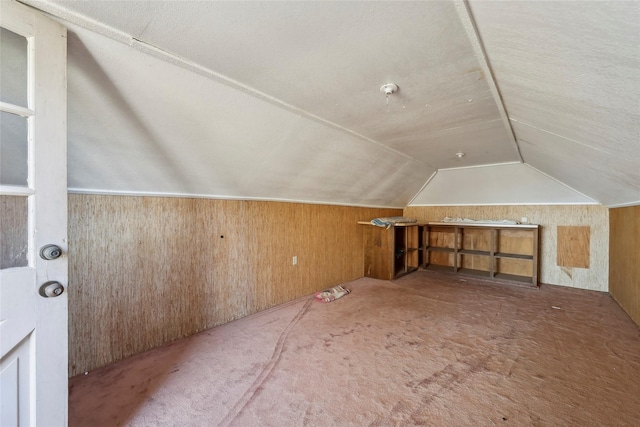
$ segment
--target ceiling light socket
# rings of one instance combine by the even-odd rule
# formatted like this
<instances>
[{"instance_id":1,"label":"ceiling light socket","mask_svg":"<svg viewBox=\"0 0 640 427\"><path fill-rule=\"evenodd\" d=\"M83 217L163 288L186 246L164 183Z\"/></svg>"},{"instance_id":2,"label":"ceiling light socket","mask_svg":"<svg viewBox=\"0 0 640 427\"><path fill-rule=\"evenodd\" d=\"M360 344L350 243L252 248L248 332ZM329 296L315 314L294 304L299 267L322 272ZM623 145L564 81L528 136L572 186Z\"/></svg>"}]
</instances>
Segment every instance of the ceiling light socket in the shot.
<instances>
[{"instance_id":1,"label":"ceiling light socket","mask_svg":"<svg viewBox=\"0 0 640 427\"><path fill-rule=\"evenodd\" d=\"M395 84L391 83L383 84L380 88L380 92L381 92L387 96L388 96L398 91L399 87Z\"/></svg>"},{"instance_id":2,"label":"ceiling light socket","mask_svg":"<svg viewBox=\"0 0 640 427\"><path fill-rule=\"evenodd\" d=\"M461 158L465 156L465 153L463 152L459 152L455 154L457 158L461 159Z\"/></svg>"}]
</instances>

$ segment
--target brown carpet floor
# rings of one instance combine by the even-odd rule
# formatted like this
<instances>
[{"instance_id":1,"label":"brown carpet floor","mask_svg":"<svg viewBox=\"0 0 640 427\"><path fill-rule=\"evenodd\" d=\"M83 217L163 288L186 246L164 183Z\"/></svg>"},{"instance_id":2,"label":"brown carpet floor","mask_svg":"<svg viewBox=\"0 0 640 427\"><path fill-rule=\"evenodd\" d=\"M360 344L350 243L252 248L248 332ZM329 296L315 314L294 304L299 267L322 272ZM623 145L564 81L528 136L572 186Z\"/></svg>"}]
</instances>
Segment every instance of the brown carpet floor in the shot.
<instances>
[{"instance_id":1,"label":"brown carpet floor","mask_svg":"<svg viewBox=\"0 0 640 427\"><path fill-rule=\"evenodd\" d=\"M407 425L460 426L640 426L640 330L607 294L552 286L532 289L457 278L420 271L393 282L363 278L344 285L353 293L327 305L305 297L139 355L70 380L70 426L403 426Z\"/></svg>"}]
</instances>

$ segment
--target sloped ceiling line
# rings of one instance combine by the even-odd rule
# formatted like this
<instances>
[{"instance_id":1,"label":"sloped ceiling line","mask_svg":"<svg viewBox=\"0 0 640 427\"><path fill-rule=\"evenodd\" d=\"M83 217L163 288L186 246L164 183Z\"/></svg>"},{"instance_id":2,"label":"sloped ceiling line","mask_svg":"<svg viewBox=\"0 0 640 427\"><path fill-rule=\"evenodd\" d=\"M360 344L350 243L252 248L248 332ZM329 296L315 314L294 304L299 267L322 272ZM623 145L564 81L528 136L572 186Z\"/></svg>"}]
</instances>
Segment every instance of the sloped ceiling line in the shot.
<instances>
[{"instance_id":1,"label":"sloped ceiling line","mask_svg":"<svg viewBox=\"0 0 640 427\"><path fill-rule=\"evenodd\" d=\"M206 197L373 206L404 207L434 170L381 147L292 113L260 99L132 48L127 45L67 22L69 29L69 125L69 185L72 190L89 193L200 196ZM140 119L154 126L154 137L140 132L130 115L116 106L104 92L111 84L128 97L127 101ZM171 179L155 150L148 147L157 145L163 152L171 153L173 163L180 166L180 179ZM102 71L98 74L86 65L91 63L85 56L89 53L97 58Z\"/></svg>"},{"instance_id":2,"label":"sloped ceiling line","mask_svg":"<svg viewBox=\"0 0 640 427\"><path fill-rule=\"evenodd\" d=\"M436 170L428 179L424 184L422 187L413 197L407 204L407 206L411 206L411 205L414 201L425 189L429 184L436 176L440 170Z\"/></svg>"},{"instance_id":3,"label":"sloped ceiling line","mask_svg":"<svg viewBox=\"0 0 640 427\"><path fill-rule=\"evenodd\" d=\"M464 170L480 168L484 168L496 166L504 166L511 165L524 164L521 162L505 162L501 163L487 164L468 166L456 167L441 168L437 170L441 172L443 171Z\"/></svg>"},{"instance_id":4,"label":"sloped ceiling line","mask_svg":"<svg viewBox=\"0 0 640 427\"><path fill-rule=\"evenodd\" d=\"M640 96L640 30L640 2L583 2L578 9L572 2L502 2L468 1L496 79L500 84L500 91L511 118L511 125L526 163L587 195L608 207L621 206L638 200L640 193L640 127L638 103Z\"/></svg>"},{"instance_id":5,"label":"sloped ceiling line","mask_svg":"<svg viewBox=\"0 0 640 427\"><path fill-rule=\"evenodd\" d=\"M431 196L442 183L444 196L459 199L453 175L476 176L484 165L484 175L520 185L508 187L518 195L527 193L535 200L549 200L524 180L555 187L554 182L532 172L524 163L610 207L636 203L640 194L640 164L638 106L640 97L639 2L586 2L579 8L564 2L491 2L468 0L398 2L183 2L172 0L89 1L59 0L14 0L36 7L70 28L69 79L70 182L80 189L191 193L214 197L268 198L393 206L405 205L421 186ZM138 131L125 112L112 105L86 67L83 50L73 47L73 40L85 43L105 72L102 78L111 80L145 120L158 128L158 135L150 136ZM167 170L151 150L143 149L150 144L161 144L182 163L178 173L199 185L191 188L175 180L159 181L151 178ZM107 178L98 183L88 166L92 161L101 165L115 164L144 179L125 182L115 170L103 169ZM385 82L396 82L402 89L388 107L377 89ZM488 190L478 188L466 202L494 199ZM554 194L570 202L577 199L564 188ZM492 166L503 175L499 178L485 166Z\"/></svg>"},{"instance_id":6,"label":"sloped ceiling line","mask_svg":"<svg viewBox=\"0 0 640 427\"><path fill-rule=\"evenodd\" d=\"M37 8L49 14L54 18L64 20L129 46L141 52L218 82L293 113L314 121L320 124L334 129L368 142L413 161L420 163L427 167L431 166L400 151L318 116L311 113L228 77L148 43L112 27L67 9L61 6L44 1L36 0L17 0L23 3ZM145 28L150 24L146 23ZM143 30L138 37L145 31ZM149 22L153 21L152 17Z\"/></svg>"},{"instance_id":7,"label":"sloped ceiling line","mask_svg":"<svg viewBox=\"0 0 640 427\"><path fill-rule=\"evenodd\" d=\"M593 204L597 204L600 203L587 195L579 191L563 182L548 174L540 170L529 164L525 163L525 165L529 168L542 175L554 181L572 191L580 195L585 198L593 201Z\"/></svg>"},{"instance_id":8,"label":"sloped ceiling line","mask_svg":"<svg viewBox=\"0 0 640 427\"><path fill-rule=\"evenodd\" d=\"M179 57L142 41L132 38L130 45L142 53L148 54L193 72L221 83L288 111L314 121L318 123L356 137L364 141L375 144L386 150L402 156L408 159L422 163L426 166L430 166L404 153L379 142L325 119L306 111L285 102L213 71L200 65Z\"/></svg>"},{"instance_id":9,"label":"sloped ceiling line","mask_svg":"<svg viewBox=\"0 0 640 427\"><path fill-rule=\"evenodd\" d=\"M456 10L472 46L477 59L481 67L500 114L501 118L506 129L510 141L513 145L519 159L521 163L525 163L514 132L497 83L487 56L473 17L466 0L455 0L455 4Z\"/></svg>"},{"instance_id":10,"label":"sloped ceiling line","mask_svg":"<svg viewBox=\"0 0 640 427\"><path fill-rule=\"evenodd\" d=\"M514 118L509 119L515 123L532 128L536 130L570 142L576 144L578 144L587 148L600 152L608 154L612 154L612 152L599 147L594 146L574 139L569 138L547 130L541 128Z\"/></svg>"}]
</instances>

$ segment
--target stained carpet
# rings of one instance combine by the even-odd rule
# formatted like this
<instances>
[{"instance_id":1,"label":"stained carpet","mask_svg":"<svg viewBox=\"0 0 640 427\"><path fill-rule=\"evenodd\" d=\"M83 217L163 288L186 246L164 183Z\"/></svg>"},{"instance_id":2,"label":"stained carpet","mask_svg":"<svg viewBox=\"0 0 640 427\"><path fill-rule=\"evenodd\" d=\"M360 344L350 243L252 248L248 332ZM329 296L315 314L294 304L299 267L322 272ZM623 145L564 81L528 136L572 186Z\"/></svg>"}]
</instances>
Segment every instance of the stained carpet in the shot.
<instances>
[{"instance_id":1,"label":"stained carpet","mask_svg":"<svg viewBox=\"0 0 640 427\"><path fill-rule=\"evenodd\" d=\"M332 303L321 303L308 296L70 379L70 426L79 426L467 426L640 426L640 330L607 294L545 285L535 289L454 278L421 271L392 282L365 278L344 284L352 293Z\"/></svg>"}]
</instances>

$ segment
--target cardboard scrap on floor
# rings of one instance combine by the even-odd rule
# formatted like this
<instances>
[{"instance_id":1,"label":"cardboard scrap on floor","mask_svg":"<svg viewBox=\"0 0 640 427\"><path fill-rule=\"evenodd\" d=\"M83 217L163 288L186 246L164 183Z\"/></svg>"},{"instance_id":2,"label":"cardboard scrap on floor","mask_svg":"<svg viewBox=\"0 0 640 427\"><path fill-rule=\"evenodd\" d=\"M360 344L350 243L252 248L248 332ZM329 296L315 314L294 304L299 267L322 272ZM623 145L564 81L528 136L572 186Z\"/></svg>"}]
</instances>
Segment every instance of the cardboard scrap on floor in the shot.
<instances>
[{"instance_id":1,"label":"cardboard scrap on floor","mask_svg":"<svg viewBox=\"0 0 640 427\"><path fill-rule=\"evenodd\" d=\"M350 293L350 290L343 288L340 284L334 287L320 292L315 293L315 298L321 302L325 302L326 303L334 301Z\"/></svg>"}]
</instances>

